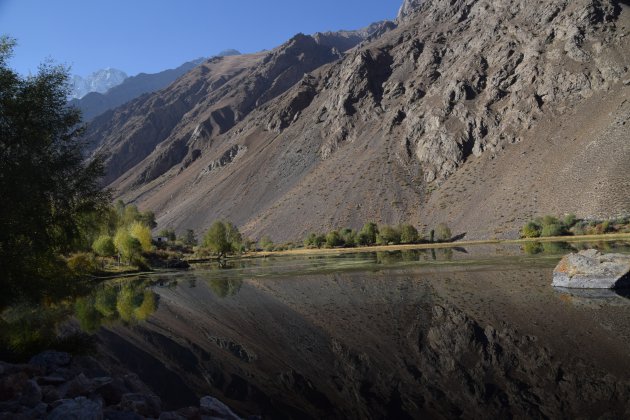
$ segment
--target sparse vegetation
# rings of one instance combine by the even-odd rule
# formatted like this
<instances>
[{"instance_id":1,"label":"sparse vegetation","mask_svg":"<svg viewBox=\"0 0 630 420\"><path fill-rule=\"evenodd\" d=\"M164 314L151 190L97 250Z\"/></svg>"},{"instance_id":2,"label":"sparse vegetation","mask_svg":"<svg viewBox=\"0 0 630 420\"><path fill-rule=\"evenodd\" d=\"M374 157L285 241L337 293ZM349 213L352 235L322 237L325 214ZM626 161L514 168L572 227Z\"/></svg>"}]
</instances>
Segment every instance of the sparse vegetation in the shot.
<instances>
[{"instance_id":1,"label":"sparse vegetation","mask_svg":"<svg viewBox=\"0 0 630 420\"><path fill-rule=\"evenodd\" d=\"M630 232L630 219L626 217L606 220L588 219L579 219L573 214L568 214L561 219L554 216L548 215L542 217L538 217L529 221L521 228L520 235L523 238L530 238L562 236L599 235L609 233L625 233Z\"/></svg>"}]
</instances>

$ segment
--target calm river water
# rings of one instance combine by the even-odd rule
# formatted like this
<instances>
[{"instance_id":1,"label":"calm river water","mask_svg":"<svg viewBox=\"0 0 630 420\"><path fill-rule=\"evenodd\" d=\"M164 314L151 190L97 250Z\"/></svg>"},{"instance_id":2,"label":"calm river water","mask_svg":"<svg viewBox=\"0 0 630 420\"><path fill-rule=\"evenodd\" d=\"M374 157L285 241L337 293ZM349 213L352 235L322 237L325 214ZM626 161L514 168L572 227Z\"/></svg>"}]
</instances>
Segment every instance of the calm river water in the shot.
<instances>
[{"instance_id":1,"label":"calm river water","mask_svg":"<svg viewBox=\"0 0 630 420\"><path fill-rule=\"evenodd\" d=\"M630 417L630 299L614 292L580 293L550 287L552 270L562 254L570 250L567 244L551 244L526 247L477 246L464 249L312 257L263 259L235 262L227 268L208 266L181 273L160 274L113 282L74 303L74 324L95 335L98 354L135 372L161 397L165 404L174 408L197 403L199 395L214 395L243 416L261 415L265 418L486 418L490 416L548 418L609 416L613 418ZM598 244L607 250L630 252L625 244Z\"/></svg>"}]
</instances>

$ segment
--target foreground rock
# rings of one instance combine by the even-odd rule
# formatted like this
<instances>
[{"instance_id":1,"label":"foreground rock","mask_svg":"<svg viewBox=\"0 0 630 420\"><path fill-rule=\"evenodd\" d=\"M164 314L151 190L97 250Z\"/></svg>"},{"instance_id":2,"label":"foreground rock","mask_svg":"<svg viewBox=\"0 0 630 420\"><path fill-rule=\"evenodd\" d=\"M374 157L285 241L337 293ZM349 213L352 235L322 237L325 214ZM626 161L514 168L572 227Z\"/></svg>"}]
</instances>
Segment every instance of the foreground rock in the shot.
<instances>
[{"instance_id":1,"label":"foreground rock","mask_svg":"<svg viewBox=\"0 0 630 420\"><path fill-rule=\"evenodd\" d=\"M11 364L0 361L0 419L33 419L37 418L60 419L140 419L144 418L175 419L196 419L206 417L234 420L240 418L220 401L208 396L201 399L199 406L182 408L175 411L163 411L161 400L134 374L112 374L96 360L90 357L81 356L73 357L66 353L47 351L31 359L28 364Z\"/></svg>"},{"instance_id":2,"label":"foreground rock","mask_svg":"<svg viewBox=\"0 0 630 420\"><path fill-rule=\"evenodd\" d=\"M554 270L552 286L558 287L575 288L600 289L611 289L626 288L630 287L630 256L618 254L602 254L596 250L590 249L578 253L574 253L564 256Z\"/></svg>"}]
</instances>

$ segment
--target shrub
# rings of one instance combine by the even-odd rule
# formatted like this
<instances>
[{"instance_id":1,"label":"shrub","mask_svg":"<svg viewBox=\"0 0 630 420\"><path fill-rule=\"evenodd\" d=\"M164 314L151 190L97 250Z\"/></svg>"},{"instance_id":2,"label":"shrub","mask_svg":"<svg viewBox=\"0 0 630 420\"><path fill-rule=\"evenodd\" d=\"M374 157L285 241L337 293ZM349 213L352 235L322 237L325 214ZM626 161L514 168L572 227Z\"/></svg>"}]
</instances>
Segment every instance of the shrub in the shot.
<instances>
[{"instance_id":1,"label":"shrub","mask_svg":"<svg viewBox=\"0 0 630 420\"><path fill-rule=\"evenodd\" d=\"M576 215L574 214L570 214L566 215L563 221L564 225L565 225L566 229L568 229L572 227L576 224L577 220Z\"/></svg>"},{"instance_id":2,"label":"shrub","mask_svg":"<svg viewBox=\"0 0 630 420\"><path fill-rule=\"evenodd\" d=\"M541 235L541 226L535 222L533 221L529 221L521 230L521 237L526 238L533 238L540 237Z\"/></svg>"},{"instance_id":3,"label":"shrub","mask_svg":"<svg viewBox=\"0 0 630 420\"><path fill-rule=\"evenodd\" d=\"M87 253L83 252L72 255L68 258L67 262L68 268L78 275L85 275L93 273L98 270L98 265L96 261L95 256L91 253Z\"/></svg>"},{"instance_id":4,"label":"shrub","mask_svg":"<svg viewBox=\"0 0 630 420\"><path fill-rule=\"evenodd\" d=\"M557 236L561 236L566 233L563 225L559 223L553 223L551 224L544 224L542 227L540 236L545 237Z\"/></svg>"},{"instance_id":5,"label":"shrub","mask_svg":"<svg viewBox=\"0 0 630 420\"><path fill-rule=\"evenodd\" d=\"M317 236L315 233L310 233L304 240L304 246L308 248L309 247L313 247L315 246L314 243Z\"/></svg>"}]
</instances>

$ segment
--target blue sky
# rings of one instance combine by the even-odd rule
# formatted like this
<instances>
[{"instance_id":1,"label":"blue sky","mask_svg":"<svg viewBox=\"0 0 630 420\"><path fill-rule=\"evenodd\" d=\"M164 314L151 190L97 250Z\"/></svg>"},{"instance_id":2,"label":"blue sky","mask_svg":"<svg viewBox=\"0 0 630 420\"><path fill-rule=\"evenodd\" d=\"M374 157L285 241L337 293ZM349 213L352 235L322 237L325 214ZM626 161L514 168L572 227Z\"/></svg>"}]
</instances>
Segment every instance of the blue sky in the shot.
<instances>
[{"instance_id":1,"label":"blue sky","mask_svg":"<svg viewBox=\"0 0 630 420\"><path fill-rule=\"evenodd\" d=\"M309 33L330 30L359 28L378 20L394 18L402 0L319 0L313 1L283 0L66 0L0 0L0 34L7 34L17 39L18 44L11 66L24 75L36 71L39 63L50 57L54 62L70 65L72 74L86 75L101 68L110 67L118 68L132 75L142 72L155 72L174 67L194 58L213 55L225 49L233 48L245 53L270 49L282 43L298 32Z\"/></svg>"}]
</instances>

